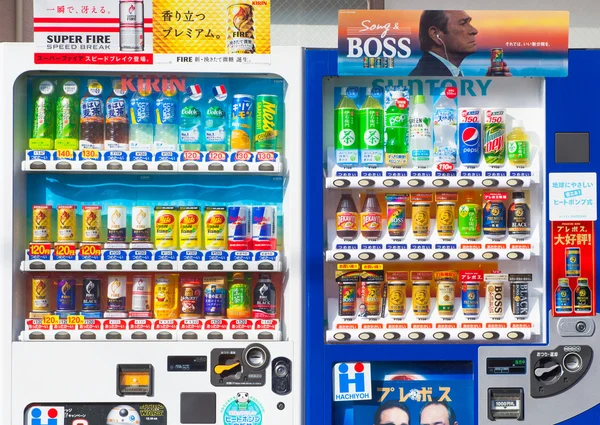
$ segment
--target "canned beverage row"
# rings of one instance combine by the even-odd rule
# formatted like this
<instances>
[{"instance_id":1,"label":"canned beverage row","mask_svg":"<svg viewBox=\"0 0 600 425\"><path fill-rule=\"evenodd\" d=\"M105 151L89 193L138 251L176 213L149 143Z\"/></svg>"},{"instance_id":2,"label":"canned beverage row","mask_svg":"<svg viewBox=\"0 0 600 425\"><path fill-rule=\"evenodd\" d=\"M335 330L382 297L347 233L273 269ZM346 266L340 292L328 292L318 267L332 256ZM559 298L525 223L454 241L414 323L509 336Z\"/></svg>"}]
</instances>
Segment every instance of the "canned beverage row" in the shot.
<instances>
[{"instance_id":1,"label":"canned beverage row","mask_svg":"<svg viewBox=\"0 0 600 425\"><path fill-rule=\"evenodd\" d=\"M473 320L477 319L483 310L488 318L498 320L503 319L508 307L506 288L508 283L512 316L518 319L526 319L530 312L529 285L532 280L532 274L484 274L478 270L426 272L416 271L346 271L340 270L335 273L338 286L338 315L343 318L365 318L378 319L382 318L403 319L407 313L407 297L412 299L411 306L415 317L421 321L430 318L432 305L431 301L432 293L435 298L434 305L440 318L447 320L453 319L459 308L466 319ZM485 298L485 305L481 305L481 298ZM455 302L460 296L460 302Z\"/></svg>"},{"instance_id":2,"label":"canned beverage row","mask_svg":"<svg viewBox=\"0 0 600 425\"><path fill-rule=\"evenodd\" d=\"M363 57L363 68L395 68L395 57L376 56L378 57Z\"/></svg>"},{"instance_id":3,"label":"canned beverage row","mask_svg":"<svg viewBox=\"0 0 600 425\"><path fill-rule=\"evenodd\" d=\"M226 102L227 90L223 84L212 87L212 96L209 101L203 100L201 83L191 84L180 93L174 81L167 81L157 93L149 79L134 79L130 84L137 88L134 93L130 93L128 79L88 79L86 89L82 91L78 79L67 79L59 81L45 80L37 82L33 108L31 137L28 148L36 150L67 149L169 151L272 151L277 149L279 141L280 110L279 97L274 94L234 94L232 102ZM113 87L107 91L103 86L108 80Z\"/></svg>"},{"instance_id":4,"label":"canned beverage row","mask_svg":"<svg viewBox=\"0 0 600 425\"><path fill-rule=\"evenodd\" d=\"M580 314L588 314L592 312L592 291L589 285L588 278L582 277L576 278L576 286L574 290L571 287L570 282L568 277L558 278L558 285L555 291L555 312L561 314L575 313Z\"/></svg>"},{"instance_id":5,"label":"canned beverage row","mask_svg":"<svg viewBox=\"0 0 600 425\"><path fill-rule=\"evenodd\" d=\"M340 99L334 110L334 138L335 160L338 165L345 167L361 166L374 167L404 167L410 164L414 167L425 168L436 166L437 170L444 172L451 171L459 165L476 168L483 160L488 166L503 167L507 159L511 166L529 167L531 149L528 135L521 120L513 120L512 130L508 135L506 130L507 114L503 108L457 108L457 90L454 86L442 89L433 105L433 113L428 105L425 96L413 93L405 86L388 86L383 87L342 87ZM363 58L370 68L372 59L377 64L377 58ZM356 104L362 96L362 103L359 109Z\"/></svg>"},{"instance_id":6,"label":"canned beverage row","mask_svg":"<svg viewBox=\"0 0 600 425\"><path fill-rule=\"evenodd\" d=\"M342 194L336 212L336 235L345 240L355 240L359 235L370 240L377 240L385 236L384 221L387 220L387 236L394 240L402 240L408 233L407 223L409 204L412 218L411 227L413 237L418 240L427 240L433 233L431 222L431 204L435 203L436 215L435 231L440 239L452 240L457 232L460 237L471 240L479 239L482 235L491 239L501 239L508 235L517 239L525 239L531 235L531 221L530 208L526 201L524 192L512 192L512 203L506 207L505 203L509 194L502 192L483 193L483 205L477 201L478 197L474 192L465 192L464 201L460 204L457 193L437 193L433 203L433 194L385 194L386 209L383 211L376 193L366 192L360 213L357 209L352 194Z\"/></svg>"},{"instance_id":7,"label":"canned beverage row","mask_svg":"<svg viewBox=\"0 0 600 425\"><path fill-rule=\"evenodd\" d=\"M107 243L117 244L131 242L135 244L153 244L156 249L197 249L266 250L277 250L276 207L270 206L207 206L202 210L197 206L155 206L153 218L150 206L132 206L131 211L131 234L128 238L127 211L126 206L107 206L105 228L102 224L102 205L86 205L82 206L81 233L77 236L77 205L58 205L57 210L57 230L56 243L102 243L105 239ZM46 243L54 241L52 233L52 219L53 207L49 205L33 205L33 228L32 243ZM103 238L103 227L106 233L106 239Z\"/></svg>"},{"instance_id":8,"label":"canned beverage row","mask_svg":"<svg viewBox=\"0 0 600 425\"><path fill-rule=\"evenodd\" d=\"M72 315L80 314L87 318L117 318L122 317L168 319L186 318L275 319L278 314L278 291L272 280L271 275L266 273L259 274L257 280L253 282L252 275L243 273L234 273L229 275L181 276L176 274L110 275L105 279L99 276L85 276L80 280L72 276L60 276L53 278L46 276L34 276L31 280L31 288L32 300L30 318L38 318L50 314L57 314L63 318ZM53 292L55 296L55 305L51 301Z\"/></svg>"}]
</instances>

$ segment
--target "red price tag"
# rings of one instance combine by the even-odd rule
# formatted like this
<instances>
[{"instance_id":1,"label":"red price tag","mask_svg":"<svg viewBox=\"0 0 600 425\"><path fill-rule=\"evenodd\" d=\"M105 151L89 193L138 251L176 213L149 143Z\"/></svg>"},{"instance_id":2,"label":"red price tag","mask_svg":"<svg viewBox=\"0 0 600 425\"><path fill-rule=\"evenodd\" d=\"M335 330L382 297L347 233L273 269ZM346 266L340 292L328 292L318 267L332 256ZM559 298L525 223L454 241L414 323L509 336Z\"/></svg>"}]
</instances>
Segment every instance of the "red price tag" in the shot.
<instances>
[{"instance_id":1,"label":"red price tag","mask_svg":"<svg viewBox=\"0 0 600 425\"><path fill-rule=\"evenodd\" d=\"M184 151L183 156L185 161L199 161L200 159L200 152L198 151Z\"/></svg>"},{"instance_id":2,"label":"red price tag","mask_svg":"<svg viewBox=\"0 0 600 425\"><path fill-rule=\"evenodd\" d=\"M275 160L275 153L273 152L257 152L257 161L260 162L274 162Z\"/></svg>"}]
</instances>

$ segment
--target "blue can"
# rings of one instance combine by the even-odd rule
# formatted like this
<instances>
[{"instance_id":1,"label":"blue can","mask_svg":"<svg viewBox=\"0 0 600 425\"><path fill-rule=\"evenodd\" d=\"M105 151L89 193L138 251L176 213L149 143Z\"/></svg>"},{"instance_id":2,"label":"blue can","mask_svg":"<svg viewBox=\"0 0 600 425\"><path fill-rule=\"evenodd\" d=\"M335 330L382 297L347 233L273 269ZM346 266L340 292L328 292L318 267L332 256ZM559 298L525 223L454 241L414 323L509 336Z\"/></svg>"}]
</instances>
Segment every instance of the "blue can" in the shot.
<instances>
[{"instance_id":1,"label":"blue can","mask_svg":"<svg viewBox=\"0 0 600 425\"><path fill-rule=\"evenodd\" d=\"M459 144L458 148L460 161L462 165L471 166L478 166L481 161L482 152L481 131L481 110L476 108L461 108L459 111Z\"/></svg>"},{"instance_id":2,"label":"blue can","mask_svg":"<svg viewBox=\"0 0 600 425\"><path fill-rule=\"evenodd\" d=\"M257 207L252 207L252 237L254 249L261 249L272 250L276 249L276 213L274 207L266 206L261 206Z\"/></svg>"},{"instance_id":3,"label":"blue can","mask_svg":"<svg viewBox=\"0 0 600 425\"><path fill-rule=\"evenodd\" d=\"M221 277L208 277L203 279L204 289L204 313L207 318L222 318L226 317L226 310L227 292L225 288L225 279Z\"/></svg>"},{"instance_id":4,"label":"blue can","mask_svg":"<svg viewBox=\"0 0 600 425\"><path fill-rule=\"evenodd\" d=\"M255 123L254 110L255 101L254 96L242 94L237 94L233 96L232 109L232 113L231 126L232 130L231 137L231 149L234 151L249 151L251 148L251 142L254 137L254 127Z\"/></svg>"},{"instance_id":5,"label":"blue can","mask_svg":"<svg viewBox=\"0 0 600 425\"><path fill-rule=\"evenodd\" d=\"M59 278L57 284L57 311L75 311L75 297L76 279L69 277L67 278Z\"/></svg>"},{"instance_id":6,"label":"blue can","mask_svg":"<svg viewBox=\"0 0 600 425\"><path fill-rule=\"evenodd\" d=\"M566 277L580 277L580 248L565 248L566 264Z\"/></svg>"},{"instance_id":7,"label":"blue can","mask_svg":"<svg viewBox=\"0 0 600 425\"><path fill-rule=\"evenodd\" d=\"M479 315L480 311L480 301L479 292L480 282L463 282L461 285L461 296L462 310L465 317L473 319Z\"/></svg>"},{"instance_id":8,"label":"blue can","mask_svg":"<svg viewBox=\"0 0 600 425\"><path fill-rule=\"evenodd\" d=\"M249 208L245 206L230 206L228 209L228 243L229 249L238 250L245 250L249 249L249 243L251 238L250 217Z\"/></svg>"},{"instance_id":9,"label":"blue can","mask_svg":"<svg viewBox=\"0 0 600 425\"><path fill-rule=\"evenodd\" d=\"M504 237L506 233L506 216L507 216L505 207L503 203L499 201L487 201L483 209L483 234L492 239L500 239Z\"/></svg>"},{"instance_id":10,"label":"blue can","mask_svg":"<svg viewBox=\"0 0 600 425\"><path fill-rule=\"evenodd\" d=\"M570 287L568 278L558 278L558 285L555 292L555 312L564 314L565 313L571 313L573 310L573 296L572 291Z\"/></svg>"}]
</instances>

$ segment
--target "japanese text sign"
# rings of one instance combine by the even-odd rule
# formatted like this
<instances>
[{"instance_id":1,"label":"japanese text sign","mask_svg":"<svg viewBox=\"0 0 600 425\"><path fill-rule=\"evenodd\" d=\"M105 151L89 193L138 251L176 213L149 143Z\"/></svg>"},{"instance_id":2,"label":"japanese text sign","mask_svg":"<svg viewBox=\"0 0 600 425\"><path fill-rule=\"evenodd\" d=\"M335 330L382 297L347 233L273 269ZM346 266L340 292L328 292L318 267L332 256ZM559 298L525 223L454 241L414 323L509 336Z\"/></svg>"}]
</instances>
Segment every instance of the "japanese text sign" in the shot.
<instances>
[{"instance_id":1,"label":"japanese text sign","mask_svg":"<svg viewBox=\"0 0 600 425\"><path fill-rule=\"evenodd\" d=\"M338 70L340 75L409 76L478 76L565 77L568 71L568 43L569 13L561 11L530 11L488 10L484 11L458 10L340 10L338 25Z\"/></svg>"},{"instance_id":2,"label":"japanese text sign","mask_svg":"<svg viewBox=\"0 0 600 425\"><path fill-rule=\"evenodd\" d=\"M597 220L597 173L549 173L549 201L550 221L588 220L593 221Z\"/></svg>"}]
</instances>

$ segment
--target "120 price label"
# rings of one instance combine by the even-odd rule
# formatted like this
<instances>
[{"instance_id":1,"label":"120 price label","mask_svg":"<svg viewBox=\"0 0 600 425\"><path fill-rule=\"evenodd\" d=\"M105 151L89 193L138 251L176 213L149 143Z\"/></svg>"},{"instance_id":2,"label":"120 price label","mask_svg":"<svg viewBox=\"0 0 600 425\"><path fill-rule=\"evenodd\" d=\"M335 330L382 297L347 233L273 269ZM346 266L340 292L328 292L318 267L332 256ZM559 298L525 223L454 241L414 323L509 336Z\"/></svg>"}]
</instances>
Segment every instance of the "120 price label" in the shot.
<instances>
[{"instance_id":1,"label":"120 price label","mask_svg":"<svg viewBox=\"0 0 600 425\"><path fill-rule=\"evenodd\" d=\"M42 325L58 325L60 320L60 317L57 315L47 315L42 318Z\"/></svg>"},{"instance_id":2,"label":"120 price label","mask_svg":"<svg viewBox=\"0 0 600 425\"><path fill-rule=\"evenodd\" d=\"M55 245L55 250L54 255L57 256L66 257L70 257L75 255L75 246L73 245L57 245L59 244Z\"/></svg>"},{"instance_id":3,"label":"120 price label","mask_svg":"<svg viewBox=\"0 0 600 425\"><path fill-rule=\"evenodd\" d=\"M84 256L95 257L99 257L101 254L101 249L99 245L81 245L79 251L80 251L80 255Z\"/></svg>"},{"instance_id":4,"label":"120 price label","mask_svg":"<svg viewBox=\"0 0 600 425\"><path fill-rule=\"evenodd\" d=\"M82 315L71 315L67 317L67 324L70 325L81 325L85 324L85 317Z\"/></svg>"},{"instance_id":5,"label":"120 price label","mask_svg":"<svg viewBox=\"0 0 600 425\"><path fill-rule=\"evenodd\" d=\"M39 256L46 255L50 255L51 248L51 244L30 244L29 249L30 256L31 255L35 255Z\"/></svg>"}]
</instances>

